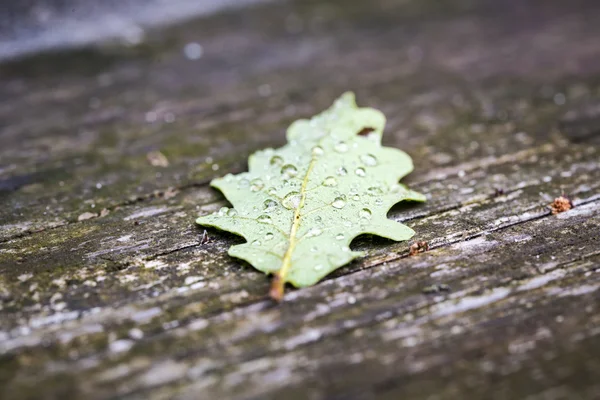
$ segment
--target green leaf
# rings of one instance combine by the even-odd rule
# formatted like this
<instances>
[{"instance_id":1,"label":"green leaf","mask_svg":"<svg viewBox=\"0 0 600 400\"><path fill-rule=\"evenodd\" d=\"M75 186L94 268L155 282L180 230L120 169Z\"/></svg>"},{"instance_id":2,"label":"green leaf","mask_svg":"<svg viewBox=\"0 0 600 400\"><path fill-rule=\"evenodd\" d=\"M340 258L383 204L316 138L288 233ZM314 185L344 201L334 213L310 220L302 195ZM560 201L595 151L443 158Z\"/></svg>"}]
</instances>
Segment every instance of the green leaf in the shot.
<instances>
[{"instance_id":1,"label":"green leaf","mask_svg":"<svg viewBox=\"0 0 600 400\"><path fill-rule=\"evenodd\" d=\"M281 300L286 281L297 287L310 286L341 266L360 256L361 252L351 251L349 245L354 238L362 234L372 234L398 241L410 239L415 232L405 225L388 219L386 214L393 205L403 200L424 201L426 197L398 183L401 178L413 170L411 158L401 150L380 146L385 122L384 114L373 108L357 108L353 93L345 93L327 110L309 120L298 120L291 125L287 132L288 144L276 150L269 148L255 153L249 157L249 172L214 179L210 184L221 191L234 208L223 207L219 212L198 218L196 222L201 225L215 227L244 237L248 242L230 247L228 254L247 261L257 269L274 276L270 295L277 300Z\"/></svg>"}]
</instances>

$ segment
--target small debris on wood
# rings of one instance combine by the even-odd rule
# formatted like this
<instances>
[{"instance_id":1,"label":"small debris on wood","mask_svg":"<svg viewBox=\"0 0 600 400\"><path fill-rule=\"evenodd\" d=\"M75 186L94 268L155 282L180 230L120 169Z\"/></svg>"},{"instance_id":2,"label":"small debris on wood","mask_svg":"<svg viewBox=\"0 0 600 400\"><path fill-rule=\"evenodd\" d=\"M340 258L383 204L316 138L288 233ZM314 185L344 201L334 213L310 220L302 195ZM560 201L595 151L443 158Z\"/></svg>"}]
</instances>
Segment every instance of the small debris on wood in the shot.
<instances>
[{"instance_id":1,"label":"small debris on wood","mask_svg":"<svg viewBox=\"0 0 600 400\"><path fill-rule=\"evenodd\" d=\"M428 286L422 289L423 294L433 294L441 292L446 292L450 290L449 286L445 284L433 284L435 285Z\"/></svg>"},{"instance_id":2,"label":"small debris on wood","mask_svg":"<svg viewBox=\"0 0 600 400\"><path fill-rule=\"evenodd\" d=\"M210 240L209 238L206 230L204 230L200 243L202 245L203 245L209 242Z\"/></svg>"},{"instance_id":3,"label":"small debris on wood","mask_svg":"<svg viewBox=\"0 0 600 400\"><path fill-rule=\"evenodd\" d=\"M427 242L425 241L419 241L417 242L412 244L409 248L409 256L414 256L418 254L419 253L425 252L429 250L429 246Z\"/></svg>"},{"instance_id":4,"label":"small debris on wood","mask_svg":"<svg viewBox=\"0 0 600 400\"><path fill-rule=\"evenodd\" d=\"M179 192L180 191L173 187L168 187L166 191L163 194L163 198L167 200L176 196Z\"/></svg>"},{"instance_id":5,"label":"small debris on wood","mask_svg":"<svg viewBox=\"0 0 600 400\"><path fill-rule=\"evenodd\" d=\"M110 212L107 208L103 208L105 209L102 209L100 213L100 217L104 217L108 215Z\"/></svg>"},{"instance_id":6,"label":"small debris on wood","mask_svg":"<svg viewBox=\"0 0 600 400\"><path fill-rule=\"evenodd\" d=\"M494 191L493 196L494 198L502 196L506 193L505 192L503 188L495 188Z\"/></svg>"},{"instance_id":7,"label":"small debris on wood","mask_svg":"<svg viewBox=\"0 0 600 400\"><path fill-rule=\"evenodd\" d=\"M572 201L567 197L563 195L560 196L554 199L553 203L550 205L551 209L553 215L567 211L573 208L574 207Z\"/></svg>"},{"instance_id":8,"label":"small debris on wood","mask_svg":"<svg viewBox=\"0 0 600 400\"><path fill-rule=\"evenodd\" d=\"M89 212L85 212L78 216L77 220L80 221L88 220L94 218L98 216L98 214Z\"/></svg>"},{"instance_id":9,"label":"small debris on wood","mask_svg":"<svg viewBox=\"0 0 600 400\"><path fill-rule=\"evenodd\" d=\"M161 167L165 167L169 166L169 162L167 158L164 154L159 151L153 151L148 153L147 154L147 159L152 166Z\"/></svg>"},{"instance_id":10,"label":"small debris on wood","mask_svg":"<svg viewBox=\"0 0 600 400\"><path fill-rule=\"evenodd\" d=\"M176 196L179 192L179 190L174 187L168 187L165 191L159 190L154 190L151 195L148 196L148 198L163 198L167 200Z\"/></svg>"}]
</instances>

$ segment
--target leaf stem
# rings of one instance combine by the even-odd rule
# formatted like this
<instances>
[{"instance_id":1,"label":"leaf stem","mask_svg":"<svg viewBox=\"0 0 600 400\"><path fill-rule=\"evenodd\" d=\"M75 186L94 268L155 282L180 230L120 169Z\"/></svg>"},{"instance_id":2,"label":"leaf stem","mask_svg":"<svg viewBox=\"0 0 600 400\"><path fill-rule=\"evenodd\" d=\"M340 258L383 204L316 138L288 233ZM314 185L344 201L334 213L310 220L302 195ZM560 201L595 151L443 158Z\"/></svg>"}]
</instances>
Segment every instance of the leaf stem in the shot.
<instances>
[{"instance_id":1,"label":"leaf stem","mask_svg":"<svg viewBox=\"0 0 600 400\"><path fill-rule=\"evenodd\" d=\"M302 195L299 203L294 212L292 227L291 227L289 235L289 245L282 261L282 265L279 271L274 275L269 293L270 297L278 302L282 300L284 293L284 288L286 281L287 275L292 265L291 260L297 241L297 232L300 224L301 218L300 214L305 202L309 177L316 161L316 157L313 157L310 162L302 183L300 194Z\"/></svg>"}]
</instances>

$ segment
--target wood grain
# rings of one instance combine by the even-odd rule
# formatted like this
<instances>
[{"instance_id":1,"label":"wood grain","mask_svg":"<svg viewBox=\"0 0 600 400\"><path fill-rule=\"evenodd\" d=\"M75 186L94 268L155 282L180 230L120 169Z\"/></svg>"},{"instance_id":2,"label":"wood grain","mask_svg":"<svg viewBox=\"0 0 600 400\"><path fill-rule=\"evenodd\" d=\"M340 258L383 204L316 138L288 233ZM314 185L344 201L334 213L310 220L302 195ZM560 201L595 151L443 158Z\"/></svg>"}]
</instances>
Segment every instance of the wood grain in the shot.
<instances>
[{"instance_id":1,"label":"wood grain","mask_svg":"<svg viewBox=\"0 0 600 400\"><path fill-rule=\"evenodd\" d=\"M590 399L600 398L600 307L600 150L597 145L597 110L600 103L600 8L596 1L447 1L336 1L275 2L146 32L146 41L134 47L105 43L59 54L42 54L0 65L0 383L2 399L199 399ZM281 146L289 122L317 113L345 90L356 90L359 105L379 107L389 119L383 142L409 152L417 168L405 182L428 197L427 203L398 205L388 215L411 226L431 250L409 258L408 245L363 235L352 244L367 254L312 288L289 291L280 305L267 300L268 278L225 253L228 247L242 240L226 233L196 227L193 219L227 205L221 194L207 187L211 178L246 169L246 157L256 149ZM552 216L549 204L564 193L576 207ZM204 52L199 60L188 60L181 50L187 42L201 42ZM169 162L152 163L147 154L159 151Z\"/></svg>"}]
</instances>

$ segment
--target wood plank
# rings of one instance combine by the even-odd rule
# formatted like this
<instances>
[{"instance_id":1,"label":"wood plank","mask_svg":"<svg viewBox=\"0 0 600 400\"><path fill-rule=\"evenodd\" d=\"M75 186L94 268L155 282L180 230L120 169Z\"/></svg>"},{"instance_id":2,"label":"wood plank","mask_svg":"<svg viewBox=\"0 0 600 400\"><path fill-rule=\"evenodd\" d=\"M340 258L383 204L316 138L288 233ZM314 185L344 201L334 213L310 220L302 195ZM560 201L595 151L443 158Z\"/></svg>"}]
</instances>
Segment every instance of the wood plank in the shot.
<instances>
[{"instance_id":1,"label":"wood plank","mask_svg":"<svg viewBox=\"0 0 600 400\"><path fill-rule=\"evenodd\" d=\"M270 393L281 384L319 380L318 368L332 369L332 375L324 373L323 380L332 384L333 370L347 364L354 349L371 363L381 363L386 355L395 361L402 353L392 348L418 347L415 358L436 368L455 356L435 342L462 337L463 342L456 350L465 357L478 347L483 351L504 336L505 341L490 354L511 359L501 347L511 341L527 341L533 327L526 321L536 315L535 329L552 329L571 317L563 334L568 337L600 334L598 310L588 296L596 296L600 283L597 277L598 255L597 240L581 233L598 226L600 211L597 201L562 214L512 226L479 238L435 250L420 257L398 260L385 266L339 277L324 284L288 295L287 301L277 308L266 301L210 316L203 314L202 302L184 301L178 314L160 312L160 306L142 311L129 307L113 312L108 310L65 325L53 335L44 334L45 341L39 341L21 349L16 360L28 360L11 383L27 382L27 377L51 373L45 366L52 365L53 372L67 375L84 374L81 378L73 377L71 390L91 391L101 398L116 388L122 395L138 393L141 397L151 395L155 382L152 374L173 373L171 384L185 384L194 365L206 367L207 373L193 379L199 385L206 384L215 396L243 398L256 391L256 395ZM383 375L366 376L363 363L363 383L356 377L348 381L346 373L338 376L353 390L378 381ZM289 362L290 381L256 379L275 372ZM452 291L434 294L422 293L432 282L448 284ZM555 244L539 232L560 231ZM140 329L144 334L144 340L131 339L132 329ZM73 362L61 357L63 351L73 352ZM560 304L571 299L583 299L570 306ZM581 306L592 314L571 312ZM511 329L525 329L527 333L509 333ZM403 375L421 371L407 371L399 367ZM540 362L536 353L530 362ZM332 393L343 388L333 385ZM378 369L390 367L385 361ZM522 259L531 260L532 264L523 264ZM558 315L563 315L563 321L555 321ZM550 327L543 324L555 318ZM375 339L378 346L368 346ZM325 350L326 357L317 357Z\"/></svg>"},{"instance_id":2,"label":"wood plank","mask_svg":"<svg viewBox=\"0 0 600 400\"><path fill-rule=\"evenodd\" d=\"M194 214L211 212L226 204L221 200L215 201L214 192L200 189L168 199L158 198L155 204L137 204L112 213L103 218L87 221L9 241L0 248L0 271L4 277L3 291L13 295L2 304L7 313L0 325L6 332L14 329L23 318L34 319L68 311L86 312L96 307L128 303L136 299L186 290L193 277L204 282L195 286L206 286L201 290L207 298L214 298L216 285L222 293L239 290L245 286L229 276L247 279L256 284L251 293L260 299L266 292L267 278L226 255L226 248L241 240L209 230L210 243L201 244L203 231L193 225ZM560 192L551 193L555 186L572 195L576 206L595 199L600 195L600 171L597 167L598 150L592 149L578 149L527 157L517 169L509 164L502 164L451 177L442 174L439 181L429 181L415 187L433 197L432 201L404 212L402 206L391 213L392 218L408 222L418 233L418 239L430 241L431 248L473 237L523 221L535 219L550 214L548 205ZM377 265L406 253L408 243L394 243L368 238L356 242L354 248L368 252L364 259L334 274L350 273L366 266ZM539 164L552 166L548 175L539 178ZM496 198L493 189L500 183L507 193ZM213 307L226 307L227 300L214 302ZM198 211L198 201L208 201L208 205ZM63 294L61 299L54 298L57 288ZM466 185L470 190L456 190ZM496 177L492 183L490 176Z\"/></svg>"},{"instance_id":3,"label":"wood plank","mask_svg":"<svg viewBox=\"0 0 600 400\"><path fill-rule=\"evenodd\" d=\"M105 398L153 399L390 398L594 399L598 397L599 350L600 149L596 146L599 94L600 6L594 1L450 1L332 1L325 5L316 1L278 2L148 32L146 43L130 49L107 44L57 55L43 55L0 66L0 210L0 397L8 399ZM281 145L288 122L317 113L348 88L357 91L359 104L381 108L389 118L385 143L409 151L417 168L406 182L429 197L427 204L395 206L388 217L409 224L432 250L409 258L408 245L363 236L352 244L367 254L310 289L290 290L280 306L266 300L268 278L226 255L227 248L241 239L208 229L208 243L193 219L227 205L221 195L206 186L211 178L244 169L247 155L259 148ZM573 200L575 209L552 216L548 205L563 192ZM189 41L201 41L205 53L199 61L186 60L180 49ZM169 159L169 166L152 166L146 156L157 149ZM79 221L85 211L99 215Z\"/></svg>"},{"instance_id":4,"label":"wood plank","mask_svg":"<svg viewBox=\"0 0 600 400\"><path fill-rule=\"evenodd\" d=\"M147 45L158 54L107 48L72 55L75 67L88 57L95 73L83 73L73 66L61 75L65 57L47 57L1 67L9 78L0 96L3 146L0 153L3 204L0 239L74 222L82 213L114 208L133 200L150 196L154 191L205 183L223 171L243 170L247 154L261 147L281 145L285 127L294 119L320 111L346 89L357 89L360 103L381 108L389 118L387 143L406 149L414 157L420 171L482 157L491 157L546 143L568 104L572 107L596 97L599 83L587 77L600 67L588 60L597 48L591 40L595 33L571 28L580 25L596 30L595 13L572 12L565 23L559 3L546 3L547 14L538 15L534 4L523 9L523 18L537 16L541 25L535 30L522 26L508 38L501 34L512 22L512 15L501 7L490 16L488 7L469 5L467 15L457 16L466 6L451 6L445 19L438 15L429 23L411 19L429 15L431 5L411 3L407 9L401 5L389 6L389 25L372 26L371 20L381 13L366 4L358 4L350 11L340 3L331 5L337 24L323 24L301 36L286 32L285 18L291 11L310 21L319 6L261 7L243 13L249 22L233 32L222 27L234 24L236 12L151 36ZM206 58L197 64L185 59L178 50L192 37L206 37ZM562 56L548 59L544 52L528 52L542 38L562 37L551 49ZM160 149L171 162L167 168L149 166L146 154ZM509 51L524 59L519 70L503 55ZM269 84L271 96L257 97L258 88ZM167 35L178 39L168 46L159 39ZM232 64L239 63L256 67L241 71ZM40 63L50 65L41 71L30 66ZM312 70L305 67L318 60L320 68ZM270 64L260 68L266 53ZM548 77L538 73L542 64ZM482 31L489 32L481 42ZM302 52L302 58L290 56ZM487 48L500 50L491 54Z\"/></svg>"}]
</instances>

